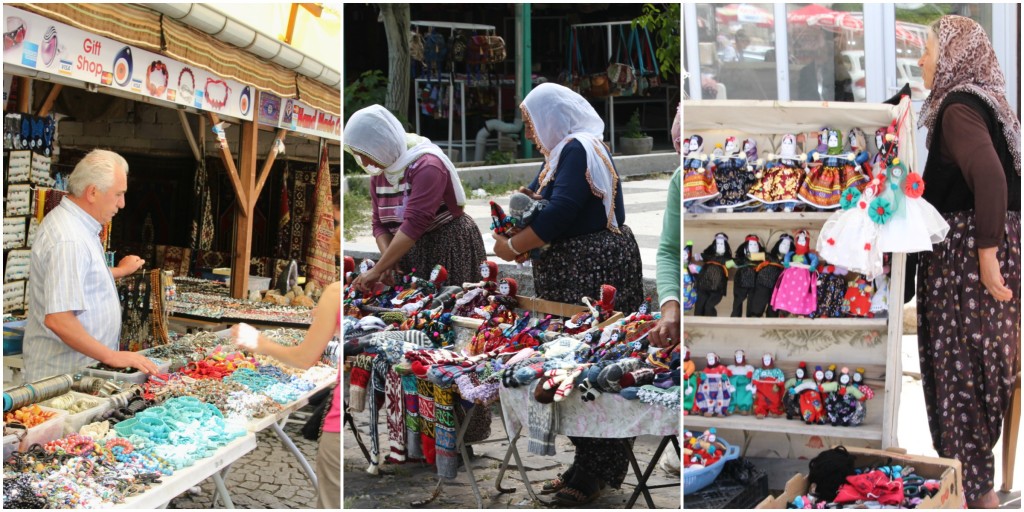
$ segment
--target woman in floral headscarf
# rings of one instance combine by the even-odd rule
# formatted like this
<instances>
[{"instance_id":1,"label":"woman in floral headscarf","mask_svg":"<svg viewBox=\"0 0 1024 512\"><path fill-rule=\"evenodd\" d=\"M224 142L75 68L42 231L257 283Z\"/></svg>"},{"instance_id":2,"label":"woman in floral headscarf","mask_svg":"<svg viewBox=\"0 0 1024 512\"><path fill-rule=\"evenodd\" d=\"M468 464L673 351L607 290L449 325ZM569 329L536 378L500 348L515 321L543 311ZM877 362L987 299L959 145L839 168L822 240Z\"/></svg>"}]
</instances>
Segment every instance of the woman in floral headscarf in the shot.
<instances>
[{"instance_id":1,"label":"woman in floral headscarf","mask_svg":"<svg viewBox=\"0 0 1024 512\"><path fill-rule=\"evenodd\" d=\"M1006 84L993 50L983 29L973 20L959 16L945 16L932 25L924 56L920 59L925 84L931 91L921 111L920 125L927 128L929 153L924 174L924 198L941 213L951 228L946 239L920 255L917 284L918 339L923 385L933 443L940 456L957 458L963 463L966 495L970 508L996 508L1000 504L993 490L994 462L992 450L999 437L1004 416L1010 405L1012 386L1019 371L1021 255L1020 250L1020 123L1005 98Z\"/></svg>"},{"instance_id":2,"label":"woman in floral headscarf","mask_svg":"<svg viewBox=\"0 0 1024 512\"><path fill-rule=\"evenodd\" d=\"M608 284L617 288L614 309L625 312L637 311L643 300L642 272L639 248L631 230L626 226L621 184L608 149L603 142L604 123L590 104L579 95L560 85L545 83L532 90L521 104L526 134L540 149L545 158L541 171L529 187L519 190L538 199L547 199L549 203L526 228L511 238L495 235L494 253L506 261L525 260L531 250L549 244L542 254L533 260L534 287L539 298L566 303L578 303L583 296L601 297L601 285ZM578 505L594 501L603 485L620 486L627 470L628 456L620 440L572 437L576 451L573 465L559 477L545 484L545 492L557 492L556 498L561 504Z\"/></svg>"},{"instance_id":3,"label":"woman in floral headscarf","mask_svg":"<svg viewBox=\"0 0 1024 512\"><path fill-rule=\"evenodd\" d=\"M344 132L344 147L370 176L373 233L382 256L374 267L360 275L352 285L365 292L388 271L401 264L405 271L414 271L417 278L428 279L434 266L440 264L446 268L449 282L456 283L481 281L480 264L486 257L480 232L472 218L464 214L465 194L456 169L440 148L425 138L405 132L401 123L386 109L379 105L372 105L354 113L346 125Z\"/></svg>"}]
</instances>

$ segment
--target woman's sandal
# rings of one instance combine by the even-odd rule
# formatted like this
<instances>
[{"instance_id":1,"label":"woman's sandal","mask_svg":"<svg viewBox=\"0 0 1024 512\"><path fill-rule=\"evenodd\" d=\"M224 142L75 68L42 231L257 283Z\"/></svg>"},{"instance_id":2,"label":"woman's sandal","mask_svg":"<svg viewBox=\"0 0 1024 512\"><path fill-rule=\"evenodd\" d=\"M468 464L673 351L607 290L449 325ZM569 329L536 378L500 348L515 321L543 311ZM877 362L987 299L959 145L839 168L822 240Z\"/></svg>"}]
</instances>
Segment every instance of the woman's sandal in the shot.
<instances>
[{"instance_id":1,"label":"woman's sandal","mask_svg":"<svg viewBox=\"0 0 1024 512\"><path fill-rule=\"evenodd\" d=\"M564 473L558 475L556 478L544 481L540 494L549 494L557 492L564 488L567 482L571 479L574 472L574 466L570 466Z\"/></svg>"},{"instance_id":2,"label":"woman's sandal","mask_svg":"<svg viewBox=\"0 0 1024 512\"><path fill-rule=\"evenodd\" d=\"M578 489L571 487L563 487L554 497L555 502L565 505L574 506L579 506L588 504L594 501L601 493L600 488L596 489L589 495Z\"/></svg>"}]
</instances>

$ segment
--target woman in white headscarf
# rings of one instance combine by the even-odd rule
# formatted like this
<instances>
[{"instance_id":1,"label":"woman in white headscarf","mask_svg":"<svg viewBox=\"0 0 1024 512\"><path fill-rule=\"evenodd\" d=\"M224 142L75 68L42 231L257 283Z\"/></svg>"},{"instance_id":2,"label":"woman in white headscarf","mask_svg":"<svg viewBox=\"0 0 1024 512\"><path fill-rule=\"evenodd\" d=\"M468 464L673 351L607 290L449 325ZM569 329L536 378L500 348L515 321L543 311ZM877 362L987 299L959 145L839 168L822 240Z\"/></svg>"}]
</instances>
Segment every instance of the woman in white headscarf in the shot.
<instances>
[{"instance_id":1,"label":"woman in white headscarf","mask_svg":"<svg viewBox=\"0 0 1024 512\"><path fill-rule=\"evenodd\" d=\"M464 214L465 194L456 169L440 148L425 138L405 132L401 123L386 109L379 105L372 105L354 113L344 128L344 147L370 176L373 234L382 256L374 267L360 275L352 285L365 292L387 272L398 266L420 278L429 279L432 268L439 263L447 269L449 283L475 282L481 280L480 264L486 257L480 232L471 218Z\"/></svg>"},{"instance_id":2,"label":"woman in white headscarf","mask_svg":"<svg viewBox=\"0 0 1024 512\"><path fill-rule=\"evenodd\" d=\"M560 85L545 83L532 90L521 104L526 133L546 158L537 178L521 192L550 201L527 227L510 238L495 234L494 254L507 261L524 260L532 249L548 246L533 262L534 287L539 298L566 303L578 303L583 296L598 298L603 284L616 287L615 310L627 312L637 311L643 301L642 270L639 248L631 230L626 226L621 185L609 151L603 140L604 124L591 105L579 95ZM577 447L573 465L558 478L545 483L545 492L558 492L556 499L563 504L576 505L592 502L604 485L619 487L627 470L627 455L619 439L570 438Z\"/></svg>"}]
</instances>

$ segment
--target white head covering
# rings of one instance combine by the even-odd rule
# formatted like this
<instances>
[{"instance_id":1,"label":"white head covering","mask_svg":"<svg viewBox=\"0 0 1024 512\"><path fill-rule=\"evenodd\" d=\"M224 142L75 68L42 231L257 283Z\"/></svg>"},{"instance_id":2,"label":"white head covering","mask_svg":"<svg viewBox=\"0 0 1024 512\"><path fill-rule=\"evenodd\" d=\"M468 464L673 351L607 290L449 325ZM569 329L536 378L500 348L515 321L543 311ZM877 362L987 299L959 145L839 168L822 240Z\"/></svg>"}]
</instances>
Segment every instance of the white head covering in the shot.
<instances>
[{"instance_id":1,"label":"white head covering","mask_svg":"<svg viewBox=\"0 0 1024 512\"><path fill-rule=\"evenodd\" d=\"M368 156L376 162L386 166L383 170L372 165L363 169L373 177L383 173L388 182L393 186L397 186L409 166L423 156L429 153L439 158L447 170L453 186L458 205L466 205L466 196L456 169L450 160L440 149L428 139L414 134L407 134L400 122L391 112L379 105L371 105L354 113L344 128L344 145L346 150Z\"/></svg>"},{"instance_id":2,"label":"white head covering","mask_svg":"<svg viewBox=\"0 0 1024 512\"><path fill-rule=\"evenodd\" d=\"M578 140L586 151L587 157L586 177L594 195L602 199L608 218L607 227L614 232L618 233L618 225L614 211L616 188L618 181L610 159L610 153L603 142L604 123L590 104L580 95L563 86L552 83L544 83L533 89L526 97L520 107L523 113L524 121L530 123L546 159L544 167L538 180L540 189L544 188L553 178L557 169L560 152L571 140Z\"/></svg>"}]
</instances>

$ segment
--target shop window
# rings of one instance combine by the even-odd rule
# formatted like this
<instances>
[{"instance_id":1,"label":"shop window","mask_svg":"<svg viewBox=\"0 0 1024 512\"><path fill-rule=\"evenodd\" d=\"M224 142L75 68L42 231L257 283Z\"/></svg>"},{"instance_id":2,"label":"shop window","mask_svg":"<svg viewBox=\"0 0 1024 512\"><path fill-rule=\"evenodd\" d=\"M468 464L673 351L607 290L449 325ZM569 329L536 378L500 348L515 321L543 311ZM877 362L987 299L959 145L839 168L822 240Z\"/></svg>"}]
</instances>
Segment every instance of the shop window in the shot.
<instances>
[{"instance_id":1,"label":"shop window","mask_svg":"<svg viewBox=\"0 0 1024 512\"><path fill-rule=\"evenodd\" d=\"M772 4L697 4L697 24L699 36L700 77L703 99L778 99L774 34L775 26Z\"/></svg>"},{"instance_id":2,"label":"shop window","mask_svg":"<svg viewBox=\"0 0 1024 512\"><path fill-rule=\"evenodd\" d=\"M788 4L787 9L787 30L789 42L790 94L792 100L864 102L866 98L862 4L825 3L821 4Z\"/></svg>"},{"instance_id":3,"label":"shop window","mask_svg":"<svg viewBox=\"0 0 1024 512\"><path fill-rule=\"evenodd\" d=\"M925 51L925 46L930 30L930 25L946 14L954 14L970 17L983 26L991 42L992 34L992 4L962 4L897 4L895 11L895 42L895 58L897 85L901 87L906 83L911 84L912 100L925 100L929 91L925 89L921 70L918 63ZM901 5L912 5L914 9L901 8Z\"/></svg>"}]
</instances>

